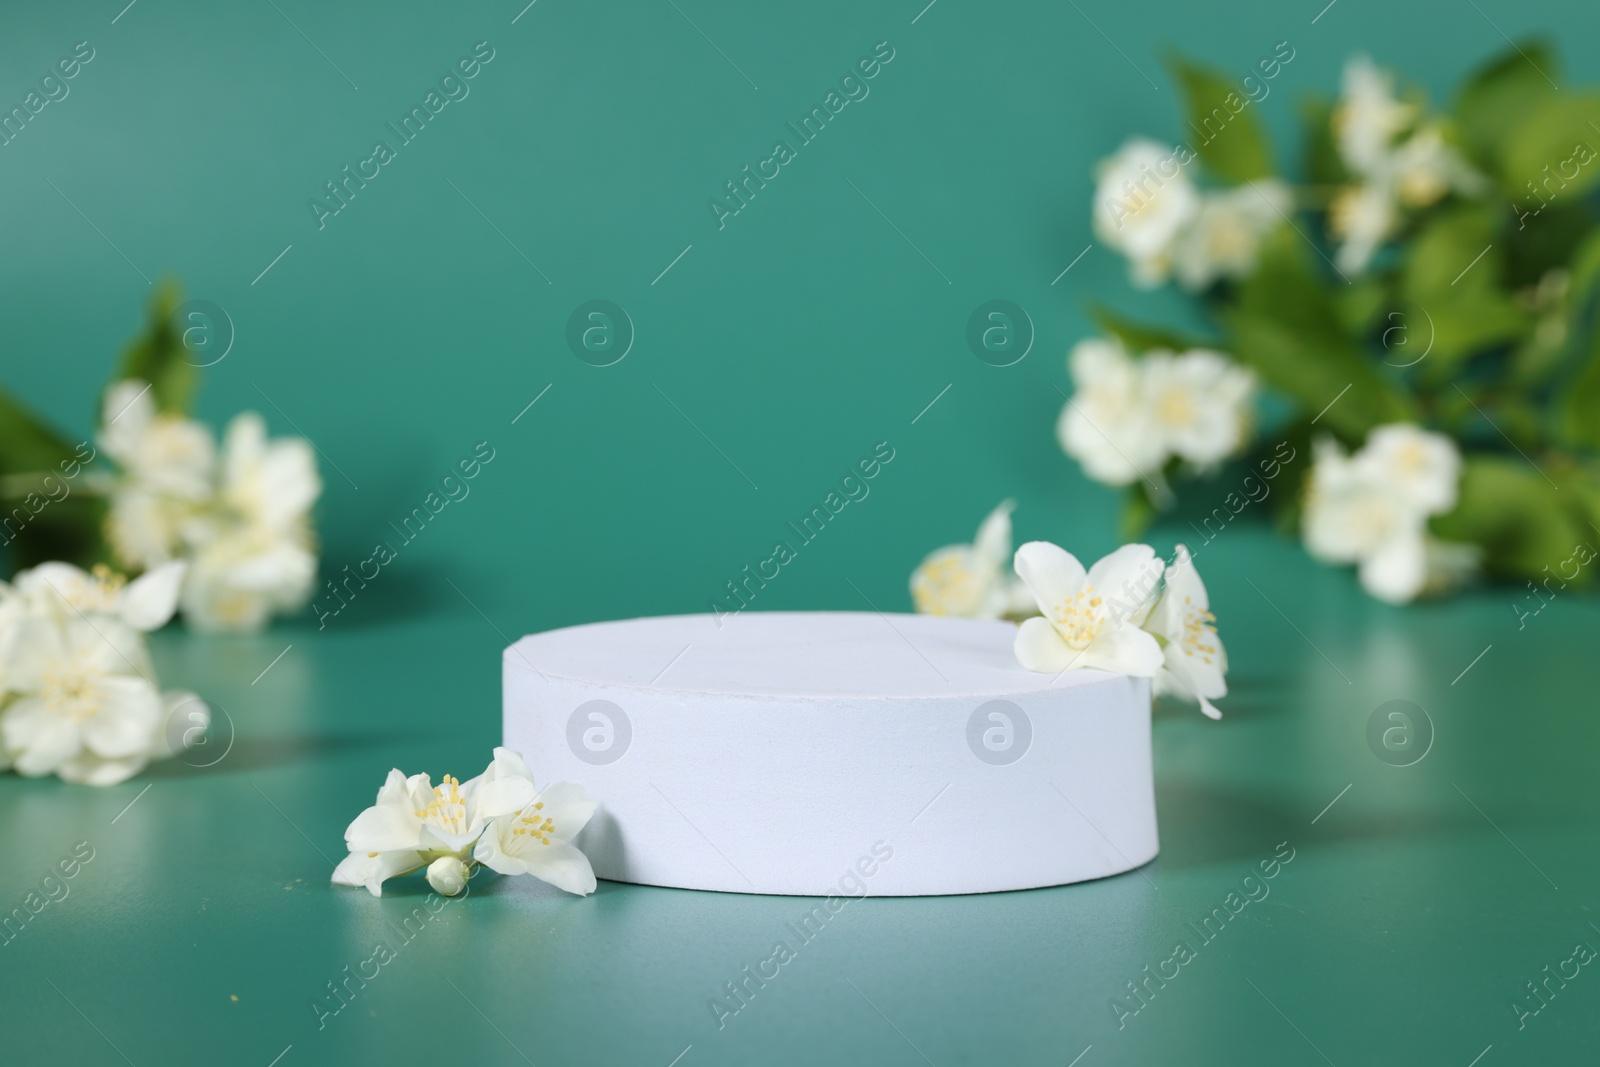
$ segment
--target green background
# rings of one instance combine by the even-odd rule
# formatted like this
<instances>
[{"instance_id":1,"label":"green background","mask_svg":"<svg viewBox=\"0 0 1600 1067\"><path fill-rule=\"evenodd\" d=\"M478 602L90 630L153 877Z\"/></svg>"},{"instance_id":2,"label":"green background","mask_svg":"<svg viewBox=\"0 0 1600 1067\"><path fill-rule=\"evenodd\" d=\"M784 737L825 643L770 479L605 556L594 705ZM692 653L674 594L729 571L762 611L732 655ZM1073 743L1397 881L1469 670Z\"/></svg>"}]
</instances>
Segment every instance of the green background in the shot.
<instances>
[{"instance_id":1,"label":"green background","mask_svg":"<svg viewBox=\"0 0 1600 1067\"><path fill-rule=\"evenodd\" d=\"M316 1063L440 1056L503 1063L735 1063L1069 1063L1239 1063L1470 1063L1548 1062L1600 1040L1600 980L1585 971L1520 1032L1509 1002L1596 931L1592 689L1585 659L1600 628L1593 604L1568 596L1518 629L1510 588L1397 610L1245 519L1199 555L1234 663L1223 723L1162 707L1155 731L1163 855L1143 872L1077 887L993 897L856 903L721 1032L705 1004L804 910L799 901L603 886L590 901L483 878L320 1032L310 1002L423 897L400 885L381 902L325 883L344 830L390 768L474 774L499 736L499 649L518 634L590 620L701 609L881 439L897 459L758 599L758 608L867 608L907 610L906 575L928 549L969 537L990 506L1014 496L1018 531L1094 556L1114 545L1116 500L1061 455L1052 431L1090 299L1178 321L1188 310L1176 293L1134 294L1116 254L1087 245L1091 166L1132 133L1178 136L1177 97L1160 61L1169 45L1240 76L1285 39L1297 53L1260 107L1287 163L1295 97L1334 90L1344 58L1361 49L1422 83L1436 100L1510 35L1554 35L1574 81L1595 78L1600 11L1574 4L1442 3L1295 5L933 4L534 3L410 4L325 9L296 0L219 5L9 3L0 19L0 103L9 108L82 39L97 56L0 156L7 342L0 380L78 439L90 433L97 393L160 277L228 310L238 339L206 377L199 414L216 425L245 407L317 443L327 489L317 511L327 573L362 559L481 440L497 450L465 501L452 505L324 631L306 614L257 637L157 636L162 680L198 689L221 710L214 766L167 765L109 791L0 779L0 908L11 909L81 840L96 857L0 954L0 1024L17 1062L124 1063ZM1286 839L1297 852L1272 889L1120 1032L1108 1002ZM748 207L719 231L705 203L885 39L896 58ZM484 39L495 60L322 231L306 203ZM1028 358L1006 369L980 363L963 339L971 310L996 297L1027 308L1038 333ZM1366 747L1367 716L1390 698L1428 708L1438 736L1417 766L1387 767ZM591 298L625 307L638 335L625 360L604 369L579 361L564 339L569 314ZM1207 509L1233 487L1226 479L1189 491Z\"/></svg>"}]
</instances>

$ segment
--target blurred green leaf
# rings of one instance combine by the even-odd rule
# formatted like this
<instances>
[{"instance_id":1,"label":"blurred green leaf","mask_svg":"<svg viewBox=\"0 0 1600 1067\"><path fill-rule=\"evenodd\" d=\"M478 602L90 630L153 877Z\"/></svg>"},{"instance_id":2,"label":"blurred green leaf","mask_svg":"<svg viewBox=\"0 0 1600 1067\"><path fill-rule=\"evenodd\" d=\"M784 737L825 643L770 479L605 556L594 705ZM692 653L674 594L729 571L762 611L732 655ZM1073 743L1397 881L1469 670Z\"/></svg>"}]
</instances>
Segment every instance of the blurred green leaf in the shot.
<instances>
[{"instance_id":1,"label":"blurred green leaf","mask_svg":"<svg viewBox=\"0 0 1600 1067\"><path fill-rule=\"evenodd\" d=\"M1453 108L1460 135L1469 152L1481 167L1493 173L1504 173L1499 158L1500 147L1543 99L1557 92L1552 82L1559 77L1559 65L1549 46L1541 41L1527 41L1501 54L1479 69L1460 90Z\"/></svg>"},{"instance_id":2,"label":"blurred green leaf","mask_svg":"<svg viewBox=\"0 0 1600 1067\"><path fill-rule=\"evenodd\" d=\"M167 413L187 415L191 408L199 377L197 368L190 360L175 319L180 295L176 284L163 283L156 288L151 302L148 321L144 330L125 350L115 380L136 379L150 383L158 408Z\"/></svg>"},{"instance_id":3,"label":"blurred green leaf","mask_svg":"<svg viewBox=\"0 0 1600 1067\"><path fill-rule=\"evenodd\" d=\"M16 475L26 473L55 471L59 462L74 456L74 446L4 390L0 388L0 475Z\"/></svg>"},{"instance_id":4,"label":"blurred green leaf","mask_svg":"<svg viewBox=\"0 0 1600 1067\"><path fill-rule=\"evenodd\" d=\"M1291 228L1281 227L1264 242L1256 268L1238 287L1235 306L1222 310L1234 356L1259 371L1264 380L1299 401L1311 417L1323 413L1319 425L1359 443L1373 425L1415 417L1408 397L1385 381L1370 358L1345 329L1334 301L1307 263L1304 240Z\"/></svg>"},{"instance_id":5,"label":"blurred green leaf","mask_svg":"<svg viewBox=\"0 0 1600 1067\"><path fill-rule=\"evenodd\" d=\"M1578 369L1558 396L1557 431L1563 439L1575 445L1600 448L1600 233L1589 235L1574 256L1571 265L1566 300L1569 310L1567 324L1568 339L1579 354Z\"/></svg>"},{"instance_id":6,"label":"blurred green leaf","mask_svg":"<svg viewBox=\"0 0 1600 1067\"><path fill-rule=\"evenodd\" d=\"M1251 100L1240 88L1215 71L1173 55L1168 65L1184 92L1186 118L1195 140L1191 142L1212 173L1226 181L1240 183L1269 176L1275 172L1264 131L1251 108Z\"/></svg>"},{"instance_id":7,"label":"blurred green leaf","mask_svg":"<svg viewBox=\"0 0 1600 1067\"><path fill-rule=\"evenodd\" d=\"M1434 520L1435 533L1448 540L1469 542L1484 547L1484 565L1489 574L1501 577L1532 578L1569 557L1579 540L1592 540L1592 534L1569 507L1565 498L1526 460L1520 457L1470 456L1464 464L1458 505L1453 511ZM1588 568L1583 581L1592 580L1594 568Z\"/></svg>"},{"instance_id":8,"label":"blurred green leaf","mask_svg":"<svg viewBox=\"0 0 1600 1067\"><path fill-rule=\"evenodd\" d=\"M1119 535L1124 542L1135 542L1140 540L1159 512L1142 485L1131 486L1125 493L1119 523Z\"/></svg>"},{"instance_id":9,"label":"blurred green leaf","mask_svg":"<svg viewBox=\"0 0 1600 1067\"><path fill-rule=\"evenodd\" d=\"M1364 337L1380 326L1387 328L1394 324L1385 314L1391 305L1384 283L1376 277L1367 276L1354 280L1352 285L1342 286L1334 292L1333 298L1337 315L1346 332L1352 337Z\"/></svg>"},{"instance_id":10,"label":"blurred green leaf","mask_svg":"<svg viewBox=\"0 0 1600 1067\"><path fill-rule=\"evenodd\" d=\"M1432 362L1423 370L1433 382L1444 381L1466 357L1503 345L1514 344L1526 335L1533 322L1502 287L1504 249L1496 240L1495 217L1485 204L1463 205L1436 213L1407 246L1400 287L1404 300L1422 312L1427 328L1423 334L1423 322L1409 322L1414 341L1426 336L1426 349Z\"/></svg>"},{"instance_id":11,"label":"blurred green leaf","mask_svg":"<svg viewBox=\"0 0 1600 1067\"><path fill-rule=\"evenodd\" d=\"M1092 305L1089 310L1090 318L1101 331L1120 340L1130 352L1139 353L1152 349L1161 348L1179 352L1198 347L1215 347L1213 342L1208 342L1161 327L1144 325L1122 316L1102 305Z\"/></svg>"},{"instance_id":12,"label":"blurred green leaf","mask_svg":"<svg viewBox=\"0 0 1600 1067\"><path fill-rule=\"evenodd\" d=\"M101 539L104 511L103 501L86 493L77 447L4 390L0 390L0 544L9 554L12 567L21 568L52 559L89 564L104 557ZM74 478L62 477L67 470L77 472Z\"/></svg>"},{"instance_id":13,"label":"blurred green leaf","mask_svg":"<svg viewBox=\"0 0 1600 1067\"><path fill-rule=\"evenodd\" d=\"M100 562L113 563L103 536L106 508L105 500L74 490L70 496L49 503L23 525L18 525L19 517L30 511L26 498L5 501L5 516L16 536L5 547L9 550L11 566L18 570L53 560L70 562L86 568Z\"/></svg>"},{"instance_id":14,"label":"blurred green leaf","mask_svg":"<svg viewBox=\"0 0 1600 1067\"><path fill-rule=\"evenodd\" d=\"M1551 269L1564 269L1577 253L1578 247L1596 225L1595 211L1587 199L1551 204L1541 208L1538 201L1514 203L1509 210L1510 218L1500 232L1505 245L1506 284L1512 289L1537 284Z\"/></svg>"},{"instance_id":15,"label":"blurred green leaf","mask_svg":"<svg viewBox=\"0 0 1600 1067\"><path fill-rule=\"evenodd\" d=\"M1506 132L1501 153L1501 178L1507 189L1524 208L1537 206L1542 200L1555 204L1573 201L1600 182L1600 94L1571 92L1535 100L1516 124Z\"/></svg>"},{"instance_id":16,"label":"blurred green leaf","mask_svg":"<svg viewBox=\"0 0 1600 1067\"><path fill-rule=\"evenodd\" d=\"M1326 97L1314 96L1299 101L1298 108L1306 132L1304 161L1306 173L1312 183L1329 189L1347 184L1350 176L1338 150L1333 131L1333 104Z\"/></svg>"}]
</instances>

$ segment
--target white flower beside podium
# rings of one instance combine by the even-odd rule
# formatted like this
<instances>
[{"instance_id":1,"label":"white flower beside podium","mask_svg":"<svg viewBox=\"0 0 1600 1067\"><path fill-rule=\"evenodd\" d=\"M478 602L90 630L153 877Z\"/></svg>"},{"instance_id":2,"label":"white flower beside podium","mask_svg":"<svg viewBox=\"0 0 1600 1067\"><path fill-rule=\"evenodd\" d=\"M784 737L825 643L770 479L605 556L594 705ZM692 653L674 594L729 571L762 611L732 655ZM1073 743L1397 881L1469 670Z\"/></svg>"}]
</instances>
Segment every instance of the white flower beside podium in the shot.
<instances>
[{"instance_id":1,"label":"white flower beside podium","mask_svg":"<svg viewBox=\"0 0 1600 1067\"><path fill-rule=\"evenodd\" d=\"M1012 890L1064 884L1125 872L1154 858L1158 849L1151 760L1149 680L1080 669L1056 676L1025 670L1012 652L1017 627L1004 622L922 616L819 612L747 613L716 623L709 614L590 624L524 637L504 654L504 745L525 754L537 781L581 781L600 808L577 841L602 879L682 888L795 895L938 895Z\"/></svg>"}]
</instances>

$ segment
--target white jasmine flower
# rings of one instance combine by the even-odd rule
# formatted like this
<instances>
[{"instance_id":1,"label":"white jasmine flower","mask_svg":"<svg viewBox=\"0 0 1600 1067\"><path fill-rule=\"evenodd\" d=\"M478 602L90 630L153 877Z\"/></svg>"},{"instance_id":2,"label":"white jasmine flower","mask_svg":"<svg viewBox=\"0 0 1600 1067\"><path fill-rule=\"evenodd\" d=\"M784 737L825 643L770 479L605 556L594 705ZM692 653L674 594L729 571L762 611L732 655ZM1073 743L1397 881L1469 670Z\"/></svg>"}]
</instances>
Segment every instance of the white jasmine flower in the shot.
<instances>
[{"instance_id":1,"label":"white jasmine flower","mask_svg":"<svg viewBox=\"0 0 1600 1067\"><path fill-rule=\"evenodd\" d=\"M221 532L194 549L189 576L182 591L182 607L186 621L200 630L250 632L263 628L274 613L292 611L303 604L315 580L316 560L309 548L288 536L277 536L263 527L238 527Z\"/></svg>"},{"instance_id":2,"label":"white jasmine flower","mask_svg":"<svg viewBox=\"0 0 1600 1067\"><path fill-rule=\"evenodd\" d=\"M16 693L0 715L0 743L7 763L24 776L37 776L54 773L69 781L106 785L125 780L144 766L163 720L165 702L149 678L148 660L136 631L114 616L72 618L64 622L42 616L31 616L22 623L13 646L7 684Z\"/></svg>"},{"instance_id":3,"label":"white jasmine flower","mask_svg":"<svg viewBox=\"0 0 1600 1067\"><path fill-rule=\"evenodd\" d=\"M115 483L110 494L107 533L114 549L125 563L138 568L150 568L173 558L178 548L178 530L187 516L210 496L215 475L215 443L209 430L200 423L179 416L159 413L147 383L128 379L113 385L106 394L99 437L102 450L120 466L125 475Z\"/></svg>"},{"instance_id":4,"label":"white jasmine flower","mask_svg":"<svg viewBox=\"0 0 1600 1067\"><path fill-rule=\"evenodd\" d=\"M1141 391L1153 425L1153 433L1167 451L1199 466L1210 466L1221 461L1244 445L1255 391L1255 375L1219 353L1196 348L1176 356L1162 349L1147 353L1139 363L1144 386Z\"/></svg>"},{"instance_id":5,"label":"white jasmine flower","mask_svg":"<svg viewBox=\"0 0 1600 1067\"><path fill-rule=\"evenodd\" d=\"M1164 661L1153 682L1153 694L1169 694L1198 703L1203 713L1212 719L1219 719L1222 713L1210 702L1226 695L1227 656L1214 626L1215 618L1210 611L1207 591L1196 570L1186 546L1180 544L1175 547L1174 562L1165 569L1163 590L1142 628L1154 635L1162 647Z\"/></svg>"},{"instance_id":6,"label":"white jasmine flower","mask_svg":"<svg viewBox=\"0 0 1600 1067\"><path fill-rule=\"evenodd\" d=\"M309 443L299 437L268 441L264 422L256 413L243 413L231 421L224 439L220 488L211 511L187 524L184 534L194 561L181 600L186 619L201 629L247 631L261 629L273 614L300 608L312 590L317 570L308 511L323 489Z\"/></svg>"},{"instance_id":7,"label":"white jasmine flower","mask_svg":"<svg viewBox=\"0 0 1600 1067\"><path fill-rule=\"evenodd\" d=\"M1419 109L1394 97L1394 76L1377 68L1365 56L1355 56L1345 67L1343 96L1332 120L1340 155L1357 183L1339 192L1330 206L1329 228L1342 242L1334 261L1343 272L1364 272L1377 248L1399 228L1401 205L1414 209L1434 204L1452 189L1468 195L1482 193L1489 185L1444 139L1438 124L1423 125L1397 146L1395 140L1415 123Z\"/></svg>"},{"instance_id":8,"label":"white jasmine flower","mask_svg":"<svg viewBox=\"0 0 1600 1067\"><path fill-rule=\"evenodd\" d=\"M1135 283L1148 288L1164 281L1170 271L1175 240L1199 210L1199 197L1180 163L1181 151L1151 140L1135 138L1125 143L1117 153L1102 162L1097 171L1098 182L1093 205L1093 231L1103 243L1124 253L1130 259Z\"/></svg>"},{"instance_id":9,"label":"white jasmine flower","mask_svg":"<svg viewBox=\"0 0 1600 1067\"><path fill-rule=\"evenodd\" d=\"M1373 174L1384 162L1395 137L1413 122L1416 109L1394 97L1394 75L1377 67L1364 55L1355 55L1347 61L1343 74L1342 95L1333 117L1333 125L1340 154L1348 168L1356 174Z\"/></svg>"},{"instance_id":10,"label":"white jasmine flower","mask_svg":"<svg viewBox=\"0 0 1600 1067\"><path fill-rule=\"evenodd\" d=\"M589 861L571 840L587 824L597 807L581 786L558 782L544 790L537 799L513 815L495 819L477 843L473 857L488 868L504 875L530 874L571 894L586 895L596 890L596 880Z\"/></svg>"},{"instance_id":11,"label":"white jasmine flower","mask_svg":"<svg viewBox=\"0 0 1600 1067\"><path fill-rule=\"evenodd\" d=\"M1166 350L1153 350L1135 362L1115 341L1089 339L1075 346L1069 364L1077 390L1058 421L1058 436L1065 451L1079 461L1092 478L1108 485L1128 485L1145 478L1159 496L1166 493L1162 467L1174 455L1204 469L1235 453L1247 440L1256 390L1254 373L1211 350L1195 349L1176 355Z\"/></svg>"},{"instance_id":12,"label":"white jasmine flower","mask_svg":"<svg viewBox=\"0 0 1600 1067\"><path fill-rule=\"evenodd\" d=\"M131 583L100 565L90 574L66 563L46 563L18 575L14 587L0 587L0 764L30 776L54 773L73 783L110 786L133 776L151 760L174 755L165 734L165 722L179 705L188 707L190 723L209 724L209 709L192 692L159 692L141 633L162 627L171 618L186 565L180 562L163 565Z\"/></svg>"},{"instance_id":13,"label":"white jasmine flower","mask_svg":"<svg viewBox=\"0 0 1600 1067\"><path fill-rule=\"evenodd\" d=\"M1025 619L1019 628L1014 648L1018 661L1027 669L1044 672L1089 668L1154 678L1165 660L1156 638L1138 627L1148 613L1163 568L1148 545L1126 545L1098 561L1086 572L1076 557L1050 542L1029 542L1018 549L1013 566L1034 598L1043 617Z\"/></svg>"},{"instance_id":14,"label":"white jasmine flower","mask_svg":"<svg viewBox=\"0 0 1600 1067\"><path fill-rule=\"evenodd\" d=\"M1470 166L1458 152L1444 141L1440 128L1436 125L1428 125L1419 130L1396 149L1388 162L1397 198L1408 208L1421 208L1436 202L1452 190L1475 195L1487 188L1487 180Z\"/></svg>"},{"instance_id":15,"label":"white jasmine flower","mask_svg":"<svg viewBox=\"0 0 1600 1067\"><path fill-rule=\"evenodd\" d=\"M1384 485L1426 515L1442 514L1455 507L1463 461L1454 442L1449 436L1424 430L1414 425L1401 423L1381 426L1371 431L1356 460L1378 483Z\"/></svg>"},{"instance_id":16,"label":"white jasmine flower","mask_svg":"<svg viewBox=\"0 0 1600 1067\"><path fill-rule=\"evenodd\" d=\"M45 614L64 622L76 615L111 615L139 632L154 631L169 621L174 611L187 566L180 560L157 566L131 583L102 564L87 572L66 562L46 562L16 576L14 589L19 607L34 614Z\"/></svg>"},{"instance_id":17,"label":"white jasmine flower","mask_svg":"<svg viewBox=\"0 0 1600 1067\"><path fill-rule=\"evenodd\" d=\"M1427 517L1454 506L1460 461L1449 438L1401 425L1380 436L1377 429L1366 447L1352 458L1327 438L1317 441L1304 517L1307 549L1316 557L1334 563L1359 563L1363 590L1390 603L1403 603L1416 597L1429 579Z\"/></svg>"},{"instance_id":18,"label":"white jasmine flower","mask_svg":"<svg viewBox=\"0 0 1600 1067\"><path fill-rule=\"evenodd\" d=\"M360 813L344 834L351 854L339 864L332 877L334 884L365 887L379 897L383 880L427 867L429 884L444 896L458 894L477 863L506 874L531 873L572 892L590 893L596 884L586 859L569 842L595 810L579 788L562 782L539 794L522 756L505 748L495 748L493 760L483 774L463 784L447 774L436 788L425 773L408 777L392 769L373 806Z\"/></svg>"},{"instance_id":19,"label":"white jasmine flower","mask_svg":"<svg viewBox=\"0 0 1600 1067\"><path fill-rule=\"evenodd\" d=\"M928 555L911 577L911 591L916 611L925 614L991 619L1003 617L1016 605L1020 583L1007 571L1012 549L1011 512L1015 505L1009 500L999 505L982 523L973 543L945 546Z\"/></svg>"},{"instance_id":20,"label":"white jasmine flower","mask_svg":"<svg viewBox=\"0 0 1600 1067\"><path fill-rule=\"evenodd\" d=\"M248 524L295 535L302 534L310 509L322 491L313 450L307 440L296 437L267 441L265 422L256 412L245 412L232 419L224 437L222 459L221 502Z\"/></svg>"},{"instance_id":21,"label":"white jasmine flower","mask_svg":"<svg viewBox=\"0 0 1600 1067\"><path fill-rule=\"evenodd\" d=\"M1078 342L1068 359L1075 390L1058 421L1057 432L1062 448L1082 465L1091 478L1112 486L1128 485L1143 478L1159 479L1166 454L1147 402L1139 368L1117 341L1091 338Z\"/></svg>"},{"instance_id":22,"label":"white jasmine flower","mask_svg":"<svg viewBox=\"0 0 1600 1067\"><path fill-rule=\"evenodd\" d=\"M172 615L184 569L182 562L160 567L129 585L102 566L91 575L65 563L48 563L19 574L0 608L0 701L8 691L16 695L0 706L0 762L29 777L53 773L70 782L97 785L113 785L140 771L151 758L165 756L163 726L171 697L192 694L163 694L157 689L141 633L162 626Z\"/></svg>"},{"instance_id":23,"label":"white jasmine flower","mask_svg":"<svg viewBox=\"0 0 1600 1067\"><path fill-rule=\"evenodd\" d=\"M135 481L152 490L182 499L201 500L210 494L215 462L215 443L207 427L184 417L158 412L149 384L136 380L124 380L109 387L102 411L103 424L98 436L104 451Z\"/></svg>"},{"instance_id":24,"label":"white jasmine flower","mask_svg":"<svg viewBox=\"0 0 1600 1067\"><path fill-rule=\"evenodd\" d=\"M1379 246L1398 228L1400 219L1393 190L1387 180L1374 180L1345 188L1335 195L1329 210L1329 230L1341 243L1335 254L1335 264L1340 271L1355 274L1365 270Z\"/></svg>"},{"instance_id":25,"label":"white jasmine flower","mask_svg":"<svg viewBox=\"0 0 1600 1067\"><path fill-rule=\"evenodd\" d=\"M1204 194L1192 224L1180 233L1173 248L1173 265L1179 284L1191 291L1201 291L1220 279L1242 277L1254 267L1262 239L1277 226L1293 208L1293 194L1284 182L1268 178L1220 192Z\"/></svg>"}]
</instances>

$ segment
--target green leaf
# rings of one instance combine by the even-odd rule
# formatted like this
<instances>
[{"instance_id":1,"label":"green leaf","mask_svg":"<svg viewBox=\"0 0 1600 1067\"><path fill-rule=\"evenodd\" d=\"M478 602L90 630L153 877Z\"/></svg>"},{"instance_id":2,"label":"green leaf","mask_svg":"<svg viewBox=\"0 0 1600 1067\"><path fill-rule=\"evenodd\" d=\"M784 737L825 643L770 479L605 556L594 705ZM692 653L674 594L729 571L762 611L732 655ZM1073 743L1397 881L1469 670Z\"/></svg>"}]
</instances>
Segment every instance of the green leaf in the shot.
<instances>
[{"instance_id":1,"label":"green leaf","mask_svg":"<svg viewBox=\"0 0 1600 1067\"><path fill-rule=\"evenodd\" d=\"M1132 353L1141 353L1150 349L1167 349L1179 352L1198 347L1214 347L1212 343L1160 327L1144 325L1124 317L1102 305L1093 305L1089 310L1090 318L1101 331L1119 340Z\"/></svg>"},{"instance_id":2,"label":"green leaf","mask_svg":"<svg viewBox=\"0 0 1600 1067\"><path fill-rule=\"evenodd\" d=\"M54 471L61 461L71 458L75 452L74 446L4 390L0 390L0 475L17 475L26 473Z\"/></svg>"},{"instance_id":3,"label":"green leaf","mask_svg":"<svg viewBox=\"0 0 1600 1067\"><path fill-rule=\"evenodd\" d=\"M185 347L175 317L180 295L176 285L164 283L158 287L152 299L147 327L125 350L115 380L137 379L150 383L157 406L163 412L182 415L189 413L198 384L197 366L189 359L190 353Z\"/></svg>"},{"instance_id":4,"label":"green leaf","mask_svg":"<svg viewBox=\"0 0 1600 1067\"><path fill-rule=\"evenodd\" d=\"M5 391L0 389L0 545L8 551L12 567L21 568L52 559L90 564L105 557L101 542L104 513L104 502L84 491L84 477L76 446Z\"/></svg>"},{"instance_id":5,"label":"green leaf","mask_svg":"<svg viewBox=\"0 0 1600 1067\"><path fill-rule=\"evenodd\" d=\"M1380 375L1370 358L1345 329L1335 302L1306 262L1304 240L1291 228L1281 227L1264 242L1256 268L1238 287L1235 306L1222 310L1234 356L1256 369L1268 383L1298 400L1312 417L1322 413L1319 425L1359 443L1374 424L1415 418L1409 400Z\"/></svg>"},{"instance_id":6,"label":"green leaf","mask_svg":"<svg viewBox=\"0 0 1600 1067\"><path fill-rule=\"evenodd\" d=\"M16 535L5 547L9 550L11 567L18 570L53 560L69 562L87 568L97 563L113 561L103 535L107 505L103 498L90 496L74 488L71 495L49 503L29 518L25 525L17 525L18 518L31 510L26 498L5 501L5 518L11 520L10 528Z\"/></svg>"},{"instance_id":7,"label":"green leaf","mask_svg":"<svg viewBox=\"0 0 1600 1067\"><path fill-rule=\"evenodd\" d=\"M1435 533L1448 540L1467 542L1483 546L1485 570L1496 577L1529 578L1541 575L1546 565L1554 566L1567 559L1588 530L1568 507L1566 499L1525 458L1500 456L1470 456L1464 463L1458 505L1453 511L1434 520ZM1593 579L1592 567L1582 580Z\"/></svg>"},{"instance_id":8,"label":"green leaf","mask_svg":"<svg viewBox=\"0 0 1600 1067\"><path fill-rule=\"evenodd\" d=\"M1577 445L1600 448L1600 233L1591 233L1571 260L1569 287L1566 298L1569 310L1567 332L1580 357L1578 368L1564 390L1558 392L1557 431L1563 439Z\"/></svg>"},{"instance_id":9,"label":"green leaf","mask_svg":"<svg viewBox=\"0 0 1600 1067\"><path fill-rule=\"evenodd\" d=\"M1506 133L1501 151L1499 175L1506 188L1525 209L1547 201L1553 205L1572 202L1600 182L1600 94L1570 92L1537 100Z\"/></svg>"},{"instance_id":10,"label":"green leaf","mask_svg":"<svg viewBox=\"0 0 1600 1067\"><path fill-rule=\"evenodd\" d=\"M1140 540L1158 513L1157 508L1142 485L1136 485L1129 488L1124 495L1123 505L1119 521L1119 536L1125 542L1135 542Z\"/></svg>"},{"instance_id":11,"label":"green leaf","mask_svg":"<svg viewBox=\"0 0 1600 1067\"><path fill-rule=\"evenodd\" d=\"M1186 119L1195 138L1194 146L1208 167L1217 177L1230 182L1241 183L1269 176L1274 172L1270 150L1263 130L1250 106L1252 100L1234 84L1217 72L1173 56L1168 65L1184 91Z\"/></svg>"},{"instance_id":12,"label":"green leaf","mask_svg":"<svg viewBox=\"0 0 1600 1067\"><path fill-rule=\"evenodd\" d=\"M1333 105L1326 97L1316 96L1300 100L1298 107L1305 130L1305 169L1308 177L1313 184L1331 188L1345 185L1351 178L1338 150L1333 131Z\"/></svg>"},{"instance_id":13,"label":"green leaf","mask_svg":"<svg viewBox=\"0 0 1600 1067\"><path fill-rule=\"evenodd\" d=\"M1560 75L1558 61L1548 45L1540 41L1528 41L1503 53L1478 70L1460 90L1453 108L1459 132L1469 152L1481 166L1493 173L1502 173L1498 155L1500 147L1540 102L1557 91L1552 84Z\"/></svg>"},{"instance_id":14,"label":"green leaf","mask_svg":"<svg viewBox=\"0 0 1600 1067\"><path fill-rule=\"evenodd\" d=\"M1345 331L1352 337L1364 337L1382 325L1386 331L1395 324L1395 319L1386 315L1392 304L1383 282L1372 275L1355 280L1352 284L1340 287L1333 296L1336 313Z\"/></svg>"},{"instance_id":15,"label":"green leaf","mask_svg":"<svg viewBox=\"0 0 1600 1067\"><path fill-rule=\"evenodd\" d=\"M1496 240L1495 219L1487 205L1463 205L1436 213L1406 248L1400 291L1406 303L1412 342L1420 341L1432 362L1424 370L1434 382L1444 380L1469 356L1523 339L1532 325L1530 318L1503 289L1504 261L1503 243Z\"/></svg>"}]
</instances>

